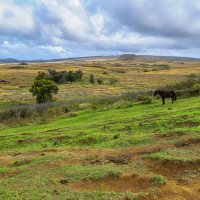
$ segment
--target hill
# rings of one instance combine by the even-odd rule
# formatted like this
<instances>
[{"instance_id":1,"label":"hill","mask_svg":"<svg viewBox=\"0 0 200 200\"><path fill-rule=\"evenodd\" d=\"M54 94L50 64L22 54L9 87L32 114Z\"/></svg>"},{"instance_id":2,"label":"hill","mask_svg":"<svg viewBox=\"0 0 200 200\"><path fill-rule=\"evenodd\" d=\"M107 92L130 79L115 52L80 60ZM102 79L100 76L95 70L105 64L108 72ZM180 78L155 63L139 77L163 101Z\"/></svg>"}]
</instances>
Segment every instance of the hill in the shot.
<instances>
[{"instance_id":1,"label":"hill","mask_svg":"<svg viewBox=\"0 0 200 200\"><path fill-rule=\"evenodd\" d=\"M200 60L199 58L183 57L167 56L162 56L148 55L144 55L128 54L123 54L119 56L118 55L118 60L123 61L130 61L141 60L145 61L150 60L155 60L153 61L157 60L170 61L172 62L173 61L198 61Z\"/></svg>"},{"instance_id":2,"label":"hill","mask_svg":"<svg viewBox=\"0 0 200 200\"><path fill-rule=\"evenodd\" d=\"M45 60L41 59L29 60L19 60L12 58L0 59L0 63L6 63L4 64L9 63L40 63L57 62L73 61L77 61L92 60L98 60L113 59L117 57L118 56L91 56L87 57L77 57L67 58L53 59L49 59Z\"/></svg>"},{"instance_id":3,"label":"hill","mask_svg":"<svg viewBox=\"0 0 200 200\"><path fill-rule=\"evenodd\" d=\"M12 58L0 59L0 63L6 63L37 63L60 62L75 61L86 61L95 60L93 61L110 60L117 59L121 61L134 61L138 59L143 60L156 60L175 61L198 61L200 60L199 58L185 57L164 56L145 55L127 54L121 54L123 55L104 56L97 56L79 57L66 58L54 59L50 59L42 60L44 59L26 60L20 60Z\"/></svg>"},{"instance_id":4,"label":"hill","mask_svg":"<svg viewBox=\"0 0 200 200\"><path fill-rule=\"evenodd\" d=\"M5 59L0 59L0 63L19 63L20 61L16 59L12 58L7 58Z\"/></svg>"},{"instance_id":5,"label":"hill","mask_svg":"<svg viewBox=\"0 0 200 200\"><path fill-rule=\"evenodd\" d=\"M168 103L163 107L160 101L154 101L154 103L148 105L136 104L109 107L103 107L100 109L78 111L72 114L63 116L53 120L13 127L5 126L1 128L0 135L0 150L1 154L0 159L1 163L0 172L0 191L1 199L10 199L11 196L20 199L130 199L174 199L199 200L200 168L200 114L199 97L185 99L180 99L173 105Z\"/></svg>"},{"instance_id":6,"label":"hill","mask_svg":"<svg viewBox=\"0 0 200 200\"><path fill-rule=\"evenodd\" d=\"M120 55L118 58L119 60L124 61L134 61L137 57L138 59L138 56L134 54L122 54L124 55Z\"/></svg>"}]
</instances>

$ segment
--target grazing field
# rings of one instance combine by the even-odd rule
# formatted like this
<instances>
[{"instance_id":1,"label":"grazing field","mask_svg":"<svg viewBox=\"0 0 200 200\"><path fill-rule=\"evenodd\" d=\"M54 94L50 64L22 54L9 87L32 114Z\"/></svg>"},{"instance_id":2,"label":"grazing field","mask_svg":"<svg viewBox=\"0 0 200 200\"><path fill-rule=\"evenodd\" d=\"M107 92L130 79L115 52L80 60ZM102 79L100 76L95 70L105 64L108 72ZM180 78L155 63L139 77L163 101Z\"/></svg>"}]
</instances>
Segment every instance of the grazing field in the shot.
<instances>
[{"instance_id":1,"label":"grazing field","mask_svg":"<svg viewBox=\"0 0 200 200\"><path fill-rule=\"evenodd\" d=\"M164 107L157 101L149 105L133 104L131 107L122 109L112 109L101 111L79 111L73 116L63 116L48 122L37 124L32 124L16 127L5 127L1 129L0 136L1 139L0 144L0 193L1 199L180 199L195 200L199 199L200 189L200 112L199 97L181 100L173 105L168 104Z\"/></svg>"},{"instance_id":2,"label":"grazing field","mask_svg":"<svg viewBox=\"0 0 200 200\"><path fill-rule=\"evenodd\" d=\"M154 99L146 103L138 101L130 101L121 100L108 104L88 106L82 102L79 108L65 113L50 112L47 118L28 120L24 118L0 121L0 200L19 200L23 199L38 200L47 200L54 199L63 200L67 199L82 200L116 200L120 199L125 200L158 200L200 200L200 100L198 96L189 98L179 98L173 105L168 98L164 107L159 99ZM29 89L38 71L51 69L62 70L82 70L84 74L83 80L75 83L59 85L59 94L55 97L57 102L70 100L75 101L81 98L91 98L95 97L119 95L125 92L143 90L151 90L185 80L188 76L195 77L200 74L200 63L196 61L187 61L181 62L158 60L144 60L124 61L115 59L103 60L74 61L63 63L44 63L30 64L22 67L12 64L0 65L0 111L22 104L32 104L36 100L29 94ZM93 73L95 78L102 78L105 83L101 85L89 83L89 75ZM116 80L113 84L111 78Z\"/></svg>"}]
</instances>

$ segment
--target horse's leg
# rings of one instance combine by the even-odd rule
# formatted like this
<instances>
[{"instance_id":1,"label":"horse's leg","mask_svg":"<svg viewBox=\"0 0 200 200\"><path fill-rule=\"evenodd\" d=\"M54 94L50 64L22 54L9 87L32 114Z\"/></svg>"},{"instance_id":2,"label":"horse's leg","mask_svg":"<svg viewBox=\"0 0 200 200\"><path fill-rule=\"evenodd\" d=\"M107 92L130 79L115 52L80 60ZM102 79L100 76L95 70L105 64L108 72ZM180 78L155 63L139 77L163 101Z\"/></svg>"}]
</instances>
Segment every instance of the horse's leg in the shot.
<instances>
[{"instance_id":1,"label":"horse's leg","mask_svg":"<svg viewBox=\"0 0 200 200\"><path fill-rule=\"evenodd\" d=\"M163 104L164 106L165 102L165 98L162 98Z\"/></svg>"},{"instance_id":2,"label":"horse's leg","mask_svg":"<svg viewBox=\"0 0 200 200\"><path fill-rule=\"evenodd\" d=\"M172 98L172 105L174 101L174 97L170 97Z\"/></svg>"}]
</instances>

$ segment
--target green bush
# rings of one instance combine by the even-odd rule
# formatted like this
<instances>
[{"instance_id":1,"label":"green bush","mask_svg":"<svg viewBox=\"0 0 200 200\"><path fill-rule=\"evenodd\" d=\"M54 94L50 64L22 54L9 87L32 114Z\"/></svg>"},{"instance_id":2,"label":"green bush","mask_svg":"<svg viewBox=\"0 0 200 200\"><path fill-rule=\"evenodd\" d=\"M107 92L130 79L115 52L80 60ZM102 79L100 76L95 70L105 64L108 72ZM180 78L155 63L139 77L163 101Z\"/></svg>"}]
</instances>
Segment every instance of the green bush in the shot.
<instances>
[{"instance_id":1,"label":"green bush","mask_svg":"<svg viewBox=\"0 0 200 200\"><path fill-rule=\"evenodd\" d=\"M148 69L144 69L143 72L149 72L149 70Z\"/></svg>"},{"instance_id":2,"label":"green bush","mask_svg":"<svg viewBox=\"0 0 200 200\"><path fill-rule=\"evenodd\" d=\"M44 103L52 101L53 97L53 94L57 94L58 90L59 90L55 82L49 79L44 72L39 72L37 77L35 79L34 83L31 87L29 91L31 92L33 96L36 96L37 103Z\"/></svg>"},{"instance_id":3,"label":"green bush","mask_svg":"<svg viewBox=\"0 0 200 200\"><path fill-rule=\"evenodd\" d=\"M199 95L200 93L200 84L198 83L196 84L194 84L191 90L191 95Z\"/></svg>"},{"instance_id":4,"label":"green bush","mask_svg":"<svg viewBox=\"0 0 200 200\"><path fill-rule=\"evenodd\" d=\"M168 182L167 181L163 176L159 175L157 176L155 176L151 178L151 181L152 185L157 186L164 185Z\"/></svg>"},{"instance_id":5,"label":"green bush","mask_svg":"<svg viewBox=\"0 0 200 200\"><path fill-rule=\"evenodd\" d=\"M75 71L76 72L70 71L66 71L56 72L56 70L50 70L49 68L48 73L48 75L47 76L56 83L64 83L71 82L71 83L82 79L83 73L81 70Z\"/></svg>"},{"instance_id":6,"label":"green bush","mask_svg":"<svg viewBox=\"0 0 200 200\"><path fill-rule=\"evenodd\" d=\"M103 81L100 77L99 79L98 77L97 82L99 85L103 84Z\"/></svg>"},{"instance_id":7,"label":"green bush","mask_svg":"<svg viewBox=\"0 0 200 200\"><path fill-rule=\"evenodd\" d=\"M197 78L199 76L195 74L190 74L185 77L192 78Z\"/></svg>"},{"instance_id":8,"label":"green bush","mask_svg":"<svg viewBox=\"0 0 200 200\"><path fill-rule=\"evenodd\" d=\"M194 78L189 78L183 81L170 85L165 86L165 87L159 89L166 90L172 90L176 91L177 95L177 96L182 97L187 97L196 96L200 94L200 78L196 78L198 77Z\"/></svg>"},{"instance_id":9,"label":"green bush","mask_svg":"<svg viewBox=\"0 0 200 200\"><path fill-rule=\"evenodd\" d=\"M90 78L89 79L90 83L94 84L95 83L95 79L93 74L90 74Z\"/></svg>"}]
</instances>

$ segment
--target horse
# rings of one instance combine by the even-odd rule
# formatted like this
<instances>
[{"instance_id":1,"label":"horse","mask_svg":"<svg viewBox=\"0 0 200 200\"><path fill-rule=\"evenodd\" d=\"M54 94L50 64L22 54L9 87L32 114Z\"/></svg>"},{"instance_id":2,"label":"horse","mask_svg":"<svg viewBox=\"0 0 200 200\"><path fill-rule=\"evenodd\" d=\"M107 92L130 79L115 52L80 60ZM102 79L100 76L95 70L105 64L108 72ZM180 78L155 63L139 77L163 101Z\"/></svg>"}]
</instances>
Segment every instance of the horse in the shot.
<instances>
[{"instance_id":1,"label":"horse","mask_svg":"<svg viewBox=\"0 0 200 200\"><path fill-rule=\"evenodd\" d=\"M173 102L177 100L177 96L175 92L173 91L164 91L156 90L154 93L154 98L156 95L160 95L162 99L163 103L164 106L165 102L165 98L171 98L172 100L172 104L175 103Z\"/></svg>"}]
</instances>

